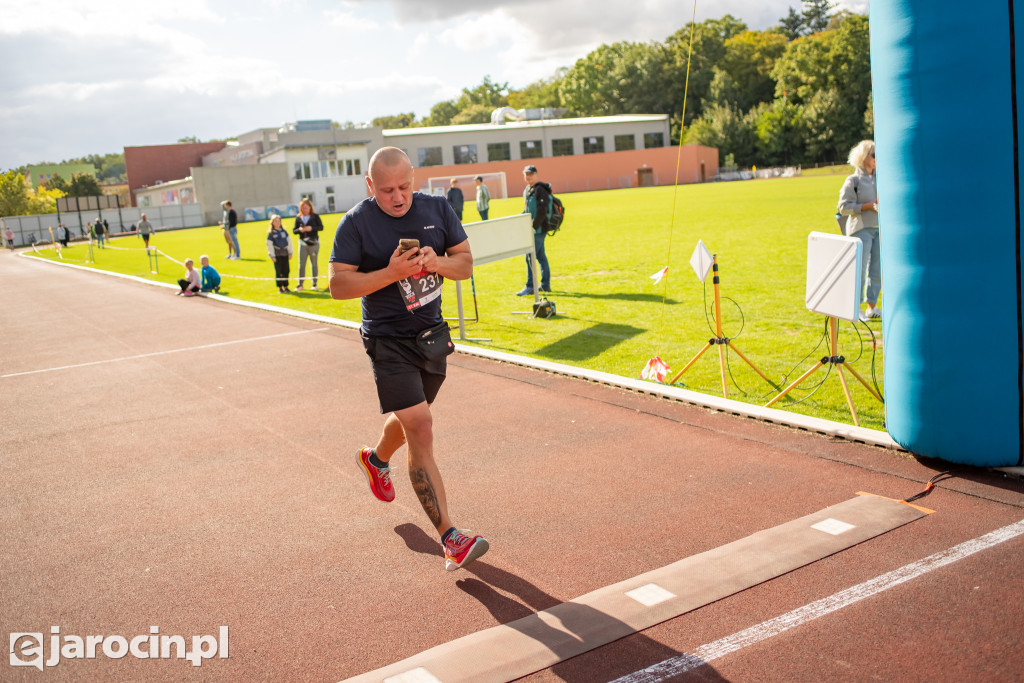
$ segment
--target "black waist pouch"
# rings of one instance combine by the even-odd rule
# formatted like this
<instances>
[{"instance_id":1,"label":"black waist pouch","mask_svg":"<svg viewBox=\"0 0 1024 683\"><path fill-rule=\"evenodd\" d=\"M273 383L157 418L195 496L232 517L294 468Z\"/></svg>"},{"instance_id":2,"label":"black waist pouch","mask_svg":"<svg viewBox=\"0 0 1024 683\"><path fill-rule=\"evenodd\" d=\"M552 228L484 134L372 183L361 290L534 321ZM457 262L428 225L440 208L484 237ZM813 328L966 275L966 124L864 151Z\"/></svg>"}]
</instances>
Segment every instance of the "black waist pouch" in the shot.
<instances>
[{"instance_id":1,"label":"black waist pouch","mask_svg":"<svg viewBox=\"0 0 1024 683\"><path fill-rule=\"evenodd\" d=\"M416 338L417 347L426 359L431 360L441 359L454 352L454 345L451 339L449 325L445 320L440 323L420 332Z\"/></svg>"}]
</instances>

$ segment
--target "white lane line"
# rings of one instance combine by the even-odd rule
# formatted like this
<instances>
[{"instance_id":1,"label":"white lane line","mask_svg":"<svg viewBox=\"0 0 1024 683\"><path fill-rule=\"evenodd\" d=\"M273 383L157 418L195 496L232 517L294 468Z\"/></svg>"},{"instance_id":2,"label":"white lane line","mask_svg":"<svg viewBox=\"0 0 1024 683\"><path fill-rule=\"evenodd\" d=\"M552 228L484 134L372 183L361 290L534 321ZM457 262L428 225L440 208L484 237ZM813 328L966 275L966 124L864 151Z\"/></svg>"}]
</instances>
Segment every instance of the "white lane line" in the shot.
<instances>
[{"instance_id":1,"label":"white lane line","mask_svg":"<svg viewBox=\"0 0 1024 683\"><path fill-rule=\"evenodd\" d=\"M685 653L617 679L612 683L655 683L693 670L704 664L838 610L927 573L1024 534L1024 519L985 535L958 545L807 605L780 616L695 649L692 653Z\"/></svg>"},{"instance_id":2,"label":"white lane line","mask_svg":"<svg viewBox=\"0 0 1024 683\"><path fill-rule=\"evenodd\" d=\"M194 351L231 345L310 333L324 331L331 328L318 328L310 330L305 330L216 343L137 355L50 368L0 375L0 379L42 373L85 367L109 363L113 363L178 353L189 351Z\"/></svg>"}]
</instances>

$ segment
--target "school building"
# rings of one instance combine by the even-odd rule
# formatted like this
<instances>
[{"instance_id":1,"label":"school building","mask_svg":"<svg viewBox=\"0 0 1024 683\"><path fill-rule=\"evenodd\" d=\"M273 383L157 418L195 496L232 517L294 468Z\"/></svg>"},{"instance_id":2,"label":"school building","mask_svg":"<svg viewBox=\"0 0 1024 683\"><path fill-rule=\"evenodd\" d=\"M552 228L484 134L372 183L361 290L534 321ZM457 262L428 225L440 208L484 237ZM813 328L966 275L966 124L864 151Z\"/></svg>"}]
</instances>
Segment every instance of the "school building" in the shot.
<instances>
[{"instance_id":1,"label":"school building","mask_svg":"<svg viewBox=\"0 0 1024 683\"><path fill-rule=\"evenodd\" d=\"M175 152L177 178L162 178L162 182L137 184L135 178L153 178L154 169L139 166L140 159L152 166L170 146L125 149L126 166L135 205L140 207L192 203L200 204L206 225L218 222L221 214L220 201L231 200L241 220L261 220L271 213L293 216L302 197L309 197L319 213L345 212L368 195L364 177L370 156L384 145L402 148L413 162L418 189L439 191L453 176L465 180L464 191L472 197L472 176L485 173L492 197L521 195L525 187L521 169L528 163L537 166L539 179L549 182L556 193L697 182L716 177L719 153L713 148L695 145L670 148L668 115L628 115L558 119L552 110L516 110L505 108L494 111L491 123L387 130L378 127L339 128L330 120L300 121L277 128L265 128L245 133L232 143L200 143L211 146L202 151L193 143Z\"/></svg>"}]
</instances>

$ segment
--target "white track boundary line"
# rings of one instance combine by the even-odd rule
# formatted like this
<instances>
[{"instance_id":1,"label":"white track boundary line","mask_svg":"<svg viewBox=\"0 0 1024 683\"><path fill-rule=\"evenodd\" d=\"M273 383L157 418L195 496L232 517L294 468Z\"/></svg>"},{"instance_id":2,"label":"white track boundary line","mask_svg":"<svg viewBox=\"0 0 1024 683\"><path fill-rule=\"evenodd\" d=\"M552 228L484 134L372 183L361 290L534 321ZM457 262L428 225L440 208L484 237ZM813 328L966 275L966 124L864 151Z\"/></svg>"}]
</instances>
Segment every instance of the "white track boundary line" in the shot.
<instances>
[{"instance_id":1,"label":"white track boundary line","mask_svg":"<svg viewBox=\"0 0 1024 683\"><path fill-rule=\"evenodd\" d=\"M324 331L329 328L319 328L315 329L291 332L209 344L168 350L137 355L89 362L1 375L0 379L65 370L153 357L226 346L310 333Z\"/></svg>"},{"instance_id":2,"label":"white track boundary line","mask_svg":"<svg viewBox=\"0 0 1024 683\"><path fill-rule=\"evenodd\" d=\"M692 653L685 653L617 679L612 683L655 683L686 673L712 661L836 611L937 569L1024 534L1024 519L974 539L940 552L767 621L695 649Z\"/></svg>"},{"instance_id":3,"label":"white track boundary line","mask_svg":"<svg viewBox=\"0 0 1024 683\"><path fill-rule=\"evenodd\" d=\"M836 422L775 408L770 408L657 383L610 374L459 343L457 337L453 336L457 352L586 380L670 399L743 417L751 418L896 450L904 450L887 432ZM360 323L285 308L272 305L245 301L208 293L206 298L246 307L287 315L317 322L355 329L360 328ZM129 275L34 257L30 253L18 252L19 255L32 261L106 275L176 290L178 286Z\"/></svg>"}]
</instances>

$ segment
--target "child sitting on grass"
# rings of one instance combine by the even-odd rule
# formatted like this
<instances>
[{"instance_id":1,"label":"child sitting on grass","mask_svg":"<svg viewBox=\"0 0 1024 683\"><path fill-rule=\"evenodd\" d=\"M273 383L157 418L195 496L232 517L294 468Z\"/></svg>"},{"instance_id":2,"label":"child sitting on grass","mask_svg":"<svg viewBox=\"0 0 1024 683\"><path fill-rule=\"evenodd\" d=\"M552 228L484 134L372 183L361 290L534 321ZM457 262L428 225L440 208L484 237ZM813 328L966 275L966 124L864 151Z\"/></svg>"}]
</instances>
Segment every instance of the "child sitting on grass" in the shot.
<instances>
[{"instance_id":1,"label":"child sitting on grass","mask_svg":"<svg viewBox=\"0 0 1024 683\"><path fill-rule=\"evenodd\" d=\"M217 271L210 265L208 255L202 255L200 259L201 263L201 290L204 292L211 292L209 291L219 292L221 277Z\"/></svg>"},{"instance_id":2,"label":"child sitting on grass","mask_svg":"<svg viewBox=\"0 0 1024 683\"><path fill-rule=\"evenodd\" d=\"M178 294L185 296L194 296L201 291L201 279L200 272L194 268L194 261L189 257L184 263L186 270L185 277L178 280L181 290Z\"/></svg>"}]
</instances>

